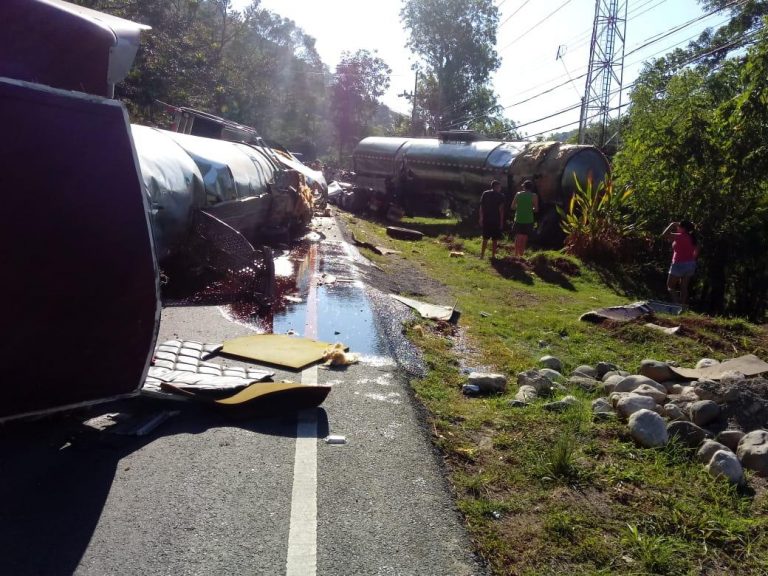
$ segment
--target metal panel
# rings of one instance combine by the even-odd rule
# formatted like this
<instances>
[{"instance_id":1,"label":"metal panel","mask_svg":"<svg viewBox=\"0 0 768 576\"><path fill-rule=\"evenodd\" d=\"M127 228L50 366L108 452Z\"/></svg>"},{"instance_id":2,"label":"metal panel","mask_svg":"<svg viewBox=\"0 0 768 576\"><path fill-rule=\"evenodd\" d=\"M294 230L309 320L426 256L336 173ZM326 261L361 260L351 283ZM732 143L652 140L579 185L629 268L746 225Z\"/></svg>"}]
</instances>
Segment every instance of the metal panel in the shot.
<instances>
[{"instance_id":1,"label":"metal panel","mask_svg":"<svg viewBox=\"0 0 768 576\"><path fill-rule=\"evenodd\" d=\"M150 206L150 213L157 257L161 261L184 247L190 234L193 211L205 207L205 192L202 176L197 166L187 153L162 131L144 126L132 125L131 129Z\"/></svg>"},{"instance_id":2,"label":"metal panel","mask_svg":"<svg viewBox=\"0 0 768 576\"><path fill-rule=\"evenodd\" d=\"M58 0L1 0L0 5L0 22L2 26L0 37L0 75L108 97L112 97L114 85L127 75L138 49L140 32L149 27Z\"/></svg>"},{"instance_id":3,"label":"metal panel","mask_svg":"<svg viewBox=\"0 0 768 576\"><path fill-rule=\"evenodd\" d=\"M0 419L134 393L144 380L157 330L160 310L156 267L147 213L148 209L125 111L116 101L0 78L0 124L11 137L0 139L0 156L3 160L0 188L6 192L0 216L0 248L5 281L0 284L0 301L5 302L0 357L2 365Z\"/></svg>"}]
</instances>

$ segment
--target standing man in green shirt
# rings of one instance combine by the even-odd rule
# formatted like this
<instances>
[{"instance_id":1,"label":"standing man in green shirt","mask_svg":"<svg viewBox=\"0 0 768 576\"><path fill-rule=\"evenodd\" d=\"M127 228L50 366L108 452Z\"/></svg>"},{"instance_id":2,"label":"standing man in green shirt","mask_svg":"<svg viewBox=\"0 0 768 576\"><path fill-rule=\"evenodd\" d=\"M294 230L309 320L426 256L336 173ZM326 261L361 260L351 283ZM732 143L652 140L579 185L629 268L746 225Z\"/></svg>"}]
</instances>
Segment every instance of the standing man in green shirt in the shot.
<instances>
[{"instance_id":1,"label":"standing man in green shirt","mask_svg":"<svg viewBox=\"0 0 768 576\"><path fill-rule=\"evenodd\" d=\"M534 213L537 213L539 208L538 197L533 190L533 182L529 180L525 180L522 185L522 190L518 191L512 202L512 208L515 212L515 217L512 232L515 236L515 254L518 258L523 256L527 245L528 237L532 234L534 225Z\"/></svg>"}]
</instances>

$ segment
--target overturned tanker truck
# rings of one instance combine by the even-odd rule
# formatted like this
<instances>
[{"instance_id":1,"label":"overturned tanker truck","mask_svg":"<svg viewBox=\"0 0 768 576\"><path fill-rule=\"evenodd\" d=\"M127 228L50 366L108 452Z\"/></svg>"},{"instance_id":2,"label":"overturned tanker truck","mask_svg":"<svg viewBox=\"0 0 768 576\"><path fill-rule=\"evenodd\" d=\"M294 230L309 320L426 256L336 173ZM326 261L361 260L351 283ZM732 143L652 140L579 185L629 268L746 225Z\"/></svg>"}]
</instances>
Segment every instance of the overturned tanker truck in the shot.
<instances>
[{"instance_id":1,"label":"overturned tanker truck","mask_svg":"<svg viewBox=\"0 0 768 576\"><path fill-rule=\"evenodd\" d=\"M509 200L525 179L532 180L540 199L537 240L540 244L555 245L563 241L556 206L566 206L578 182L585 185L588 180L599 182L609 173L609 164L604 155L594 146L572 145L556 142L507 142L484 140L473 131L441 132L437 139L381 137L369 137L360 142L352 155L357 188L368 191L372 204L379 206L397 203L410 215L422 212L444 212L448 207L465 216L476 211L482 191L487 190L492 179L498 180Z\"/></svg>"},{"instance_id":2,"label":"overturned tanker truck","mask_svg":"<svg viewBox=\"0 0 768 576\"><path fill-rule=\"evenodd\" d=\"M0 300L9 304L3 316L5 336L0 343L2 365L0 421L137 395L144 382L154 352L162 306L158 265L183 252L202 258L202 264L238 272L252 265L261 240L309 221L312 191L302 180L324 187L321 176L300 164L290 154L250 141L241 143L189 135L190 122L172 132L131 125L124 105L113 99L115 85L127 75L139 47L140 34L149 27L59 0L0 0L0 122L4 137L0 139L0 188L7 193L0 215L0 243L3 247L4 280L0 285ZM224 129L207 135L222 138ZM271 265L271 257L259 260Z\"/></svg>"},{"instance_id":3,"label":"overturned tanker truck","mask_svg":"<svg viewBox=\"0 0 768 576\"><path fill-rule=\"evenodd\" d=\"M258 281L257 292L269 296L274 278L271 272L271 250L262 243L286 238L311 221L314 205L327 189L321 174L309 169L287 153L263 145L213 139L132 124L131 129L147 198L157 260L164 270L199 266L250 274ZM254 261L264 263L261 270L250 270Z\"/></svg>"}]
</instances>

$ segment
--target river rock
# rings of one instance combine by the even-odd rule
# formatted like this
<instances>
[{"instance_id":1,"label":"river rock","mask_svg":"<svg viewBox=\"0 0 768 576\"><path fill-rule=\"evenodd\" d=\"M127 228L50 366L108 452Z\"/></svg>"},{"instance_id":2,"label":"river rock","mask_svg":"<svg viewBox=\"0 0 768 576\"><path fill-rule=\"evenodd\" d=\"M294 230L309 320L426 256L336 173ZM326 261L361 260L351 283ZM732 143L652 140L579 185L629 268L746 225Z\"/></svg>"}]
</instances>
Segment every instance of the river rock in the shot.
<instances>
[{"instance_id":1,"label":"river rock","mask_svg":"<svg viewBox=\"0 0 768 576\"><path fill-rule=\"evenodd\" d=\"M684 414L680 407L673 403L668 403L663 406L663 415L669 419L673 421L678 420L684 420L685 418Z\"/></svg>"},{"instance_id":2,"label":"river rock","mask_svg":"<svg viewBox=\"0 0 768 576\"><path fill-rule=\"evenodd\" d=\"M670 380L674 380L676 377L667 363L650 359L646 359L641 362L639 374L658 382Z\"/></svg>"},{"instance_id":3,"label":"river rock","mask_svg":"<svg viewBox=\"0 0 768 576\"><path fill-rule=\"evenodd\" d=\"M746 434L740 441L737 450L737 455L744 467L753 470L760 476L768 476L768 431L764 430L756 430Z\"/></svg>"},{"instance_id":4,"label":"river rock","mask_svg":"<svg viewBox=\"0 0 768 576\"><path fill-rule=\"evenodd\" d=\"M473 372L469 374L467 384L477 386L481 393L502 393L506 391L507 387L507 379L505 375L501 374L489 373Z\"/></svg>"},{"instance_id":5,"label":"river rock","mask_svg":"<svg viewBox=\"0 0 768 576\"><path fill-rule=\"evenodd\" d=\"M595 367L587 365L580 365L573 371L572 376L580 376L595 379L597 378L597 371Z\"/></svg>"},{"instance_id":6,"label":"river rock","mask_svg":"<svg viewBox=\"0 0 768 576\"><path fill-rule=\"evenodd\" d=\"M549 379L553 383L564 379L563 375L559 372L555 370L548 368L544 368L537 371L542 375Z\"/></svg>"},{"instance_id":7,"label":"river rock","mask_svg":"<svg viewBox=\"0 0 768 576\"><path fill-rule=\"evenodd\" d=\"M685 445L691 448L696 448L707 436L706 431L691 422L682 420L672 422L667 425L667 430L670 438L675 437Z\"/></svg>"},{"instance_id":8,"label":"river rock","mask_svg":"<svg viewBox=\"0 0 768 576\"><path fill-rule=\"evenodd\" d=\"M668 394L673 395L679 395L683 392L684 388L685 387L680 384L674 384L670 387L666 389L668 389ZM666 388L666 384L665 382L665 386Z\"/></svg>"},{"instance_id":9,"label":"river rock","mask_svg":"<svg viewBox=\"0 0 768 576\"><path fill-rule=\"evenodd\" d=\"M562 373L563 367L561 360L559 358L549 355L540 358L539 363L546 368Z\"/></svg>"},{"instance_id":10,"label":"river rock","mask_svg":"<svg viewBox=\"0 0 768 576\"><path fill-rule=\"evenodd\" d=\"M699 400L699 398L695 391L695 388L692 386L683 386L678 396L678 400L685 402L695 402Z\"/></svg>"},{"instance_id":11,"label":"river rock","mask_svg":"<svg viewBox=\"0 0 768 576\"><path fill-rule=\"evenodd\" d=\"M618 372L619 367L614 364L607 362L598 362L596 366L597 378L602 380L605 375L610 372Z\"/></svg>"},{"instance_id":12,"label":"river rock","mask_svg":"<svg viewBox=\"0 0 768 576\"><path fill-rule=\"evenodd\" d=\"M593 400L591 404L592 410L595 413L613 413L613 408L610 402L605 398L598 398Z\"/></svg>"},{"instance_id":13,"label":"river rock","mask_svg":"<svg viewBox=\"0 0 768 576\"><path fill-rule=\"evenodd\" d=\"M618 383L622 381L625 377L618 374L613 375L608 378L603 380L603 390L609 394L615 391L615 388Z\"/></svg>"},{"instance_id":14,"label":"river rock","mask_svg":"<svg viewBox=\"0 0 768 576\"><path fill-rule=\"evenodd\" d=\"M735 484L742 484L744 480L743 468L736 455L729 451L725 450L721 450L714 453L709 463L706 467L709 473L714 477L718 478L723 477Z\"/></svg>"},{"instance_id":15,"label":"river rock","mask_svg":"<svg viewBox=\"0 0 768 576\"><path fill-rule=\"evenodd\" d=\"M668 441L668 434L663 418L653 411L645 409L641 409L631 414L628 423L630 434L635 441L641 446L650 448L664 446Z\"/></svg>"},{"instance_id":16,"label":"river rock","mask_svg":"<svg viewBox=\"0 0 768 576\"><path fill-rule=\"evenodd\" d=\"M644 410L655 411L656 407L656 402L651 398L646 396L642 396L634 394L630 394L622 397L616 402L616 409L619 414L625 418L629 418L634 413L640 410Z\"/></svg>"},{"instance_id":17,"label":"river rock","mask_svg":"<svg viewBox=\"0 0 768 576\"><path fill-rule=\"evenodd\" d=\"M532 386L536 391L538 395L546 396L551 394L552 386L552 382L546 377L542 375L536 370L527 370L529 371L519 373L517 377L517 382L520 387L527 386Z\"/></svg>"},{"instance_id":18,"label":"river rock","mask_svg":"<svg viewBox=\"0 0 768 576\"><path fill-rule=\"evenodd\" d=\"M544 410L556 412L562 412L573 406L577 405L579 403L578 399L571 395L567 395L559 401L551 402L541 405Z\"/></svg>"},{"instance_id":19,"label":"river rock","mask_svg":"<svg viewBox=\"0 0 768 576\"><path fill-rule=\"evenodd\" d=\"M520 408L527 407L529 403L520 400L514 399L508 401L507 405L512 408Z\"/></svg>"},{"instance_id":20,"label":"river rock","mask_svg":"<svg viewBox=\"0 0 768 576\"><path fill-rule=\"evenodd\" d=\"M720 432L715 438L715 440L726 446L735 453L737 451L739 442L745 435L744 431L730 429Z\"/></svg>"},{"instance_id":21,"label":"river rock","mask_svg":"<svg viewBox=\"0 0 768 576\"><path fill-rule=\"evenodd\" d=\"M597 388L603 384L597 380L590 378L582 376L573 376L568 379L568 385L579 388L585 391L590 392L594 392Z\"/></svg>"},{"instance_id":22,"label":"river rock","mask_svg":"<svg viewBox=\"0 0 768 576\"><path fill-rule=\"evenodd\" d=\"M736 371L729 371L722 374L720 378L721 384L727 387L739 384L743 382L746 378L744 374L740 372Z\"/></svg>"},{"instance_id":23,"label":"river rock","mask_svg":"<svg viewBox=\"0 0 768 576\"><path fill-rule=\"evenodd\" d=\"M693 383L694 392L700 400L710 400L719 403L724 401L723 388L717 383L711 380L700 380Z\"/></svg>"},{"instance_id":24,"label":"river rock","mask_svg":"<svg viewBox=\"0 0 768 576\"><path fill-rule=\"evenodd\" d=\"M532 386L524 385L519 387L518 391L516 392L515 399L516 400L527 403L531 402L537 399L538 395L536 389Z\"/></svg>"},{"instance_id":25,"label":"river rock","mask_svg":"<svg viewBox=\"0 0 768 576\"><path fill-rule=\"evenodd\" d=\"M717 360L709 358L701 358L696 364L695 369L701 369L713 366L720 364L721 363Z\"/></svg>"},{"instance_id":26,"label":"river rock","mask_svg":"<svg viewBox=\"0 0 768 576\"><path fill-rule=\"evenodd\" d=\"M691 421L698 426L704 426L716 420L720 414L720 408L718 404L711 400L701 400L693 403L689 407L689 416Z\"/></svg>"},{"instance_id":27,"label":"river rock","mask_svg":"<svg viewBox=\"0 0 768 576\"><path fill-rule=\"evenodd\" d=\"M666 401L667 395L666 393L661 391L654 387L646 384L642 384L633 390L633 393L653 398L657 404L662 404Z\"/></svg>"},{"instance_id":28,"label":"river rock","mask_svg":"<svg viewBox=\"0 0 768 576\"><path fill-rule=\"evenodd\" d=\"M645 376L639 375L631 375L626 377L618 383L614 389L617 392L631 392L639 386L644 384L653 386L666 393L666 389L655 381Z\"/></svg>"},{"instance_id":29,"label":"river rock","mask_svg":"<svg viewBox=\"0 0 768 576\"><path fill-rule=\"evenodd\" d=\"M701 444L697 452L696 457L702 464L708 464L715 453L720 450L731 451L726 446L716 441L708 439Z\"/></svg>"}]
</instances>

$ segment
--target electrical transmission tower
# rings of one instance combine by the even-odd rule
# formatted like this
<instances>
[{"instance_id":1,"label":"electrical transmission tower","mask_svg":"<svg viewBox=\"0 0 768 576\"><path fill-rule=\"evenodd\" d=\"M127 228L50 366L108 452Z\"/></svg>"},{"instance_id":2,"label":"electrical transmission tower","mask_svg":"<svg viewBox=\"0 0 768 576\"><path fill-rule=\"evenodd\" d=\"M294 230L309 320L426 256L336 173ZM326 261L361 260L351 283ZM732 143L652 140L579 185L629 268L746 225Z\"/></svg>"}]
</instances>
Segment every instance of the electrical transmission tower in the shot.
<instances>
[{"instance_id":1,"label":"electrical transmission tower","mask_svg":"<svg viewBox=\"0 0 768 576\"><path fill-rule=\"evenodd\" d=\"M596 0L595 16L590 51L590 59L581 111L579 129L579 143L593 144L602 148L618 134L608 134L608 126L611 112L615 110L620 117L621 105L628 0ZM597 124L600 128L597 138L587 136L586 129L589 124Z\"/></svg>"}]
</instances>

